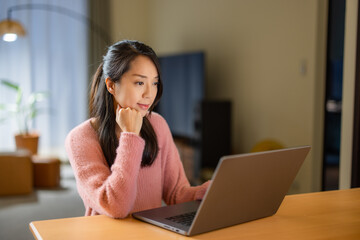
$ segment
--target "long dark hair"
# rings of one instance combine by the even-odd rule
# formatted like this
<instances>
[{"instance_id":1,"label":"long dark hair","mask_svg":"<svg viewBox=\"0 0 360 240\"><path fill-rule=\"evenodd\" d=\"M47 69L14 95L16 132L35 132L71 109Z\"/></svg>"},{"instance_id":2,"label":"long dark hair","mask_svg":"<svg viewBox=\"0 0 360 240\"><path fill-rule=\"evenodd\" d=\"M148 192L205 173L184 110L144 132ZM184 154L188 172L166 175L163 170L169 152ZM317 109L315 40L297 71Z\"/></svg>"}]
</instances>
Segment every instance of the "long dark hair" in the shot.
<instances>
[{"instance_id":1,"label":"long dark hair","mask_svg":"<svg viewBox=\"0 0 360 240\"><path fill-rule=\"evenodd\" d=\"M119 142L115 132L116 122L116 116L114 110L113 96L108 91L106 87L105 80L108 76L115 83L121 80L122 75L128 71L131 63L137 56L141 55L149 57L155 65L159 76L158 83L158 90L153 104L149 109L149 115L160 99L163 90L160 72L160 68L158 58L152 48L138 41L123 40L114 44L108 48L107 54L103 57L103 61L98 68L93 78L90 94L90 105L89 103L90 116L96 118L97 122L97 131L101 147L109 167L113 164L116 156L116 152ZM143 122L140 132L140 136L145 140L145 147L143 152L141 165L142 167L149 166L154 162L159 150L157 138L154 130L146 115Z\"/></svg>"}]
</instances>

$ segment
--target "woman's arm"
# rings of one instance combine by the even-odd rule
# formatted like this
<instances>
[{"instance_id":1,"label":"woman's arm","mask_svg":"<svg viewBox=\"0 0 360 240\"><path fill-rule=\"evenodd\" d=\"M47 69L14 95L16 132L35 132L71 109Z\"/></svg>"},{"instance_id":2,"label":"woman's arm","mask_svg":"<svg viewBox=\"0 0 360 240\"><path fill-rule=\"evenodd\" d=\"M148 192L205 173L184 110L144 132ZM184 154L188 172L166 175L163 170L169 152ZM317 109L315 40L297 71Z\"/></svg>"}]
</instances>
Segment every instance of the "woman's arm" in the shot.
<instances>
[{"instance_id":1,"label":"woman's arm","mask_svg":"<svg viewBox=\"0 0 360 240\"><path fill-rule=\"evenodd\" d=\"M210 183L210 181L198 186L191 187L187 178L185 174L183 166L179 156L178 151L173 141L169 142L168 151L166 163L164 177L164 201L168 204L175 204L194 200L198 200L202 199Z\"/></svg>"},{"instance_id":2,"label":"woman's arm","mask_svg":"<svg viewBox=\"0 0 360 240\"><path fill-rule=\"evenodd\" d=\"M143 149L145 144L142 138L133 133L121 133L120 142L116 151L117 156L110 170L107 164L102 151L95 134L89 136L75 131L70 133L66 140L66 149L77 180L78 191L86 206L90 207L98 213L107 215L114 218L123 218L127 216L131 210L135 201L137 189L137 178L141 162Z\"/></svg>"},{"instance_id":3,"label":"woman's arm","mask_svg":"<svg viewBox=\"0 0 360 240\"><path fill-rule=\"evenodd\" d=\"M165 120L159 115L153 117L157 119L153 121L154 126L157 130L158 138L161 142L162 146L160 146L162 153L163 169L162 169L164 178L163 179L163 198L166 204L173 204L202 199L211 181L209 181L199 186L191 187L189 182L186 176L178 151L174 142L169 128Z\"/></svg>"}]
</instances>

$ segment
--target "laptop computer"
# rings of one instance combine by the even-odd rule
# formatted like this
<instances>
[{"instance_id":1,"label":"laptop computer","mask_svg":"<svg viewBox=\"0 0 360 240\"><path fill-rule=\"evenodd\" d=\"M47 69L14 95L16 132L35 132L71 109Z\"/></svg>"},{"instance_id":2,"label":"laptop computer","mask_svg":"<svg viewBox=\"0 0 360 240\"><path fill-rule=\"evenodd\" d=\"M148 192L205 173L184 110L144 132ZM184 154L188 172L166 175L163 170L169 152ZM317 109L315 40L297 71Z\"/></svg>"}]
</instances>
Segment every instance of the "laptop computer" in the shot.
<instances>
[{"instance_id":1,"label":"laptop computer","mask_svg":"<svg viewBox=\"0 0 360 240\"><path fill-rule=\"evenodd\" d=\"M206 232L242 223L274 215L282 202L307 155L310 150L310 146L304 146L292 148L254 153L225 156L221 158L213 175L212 181L202 201L194 201L178 204L138 212L131 214L135 218L150 223L181 234L189 236Z\"/></svg>"}]
</instances>

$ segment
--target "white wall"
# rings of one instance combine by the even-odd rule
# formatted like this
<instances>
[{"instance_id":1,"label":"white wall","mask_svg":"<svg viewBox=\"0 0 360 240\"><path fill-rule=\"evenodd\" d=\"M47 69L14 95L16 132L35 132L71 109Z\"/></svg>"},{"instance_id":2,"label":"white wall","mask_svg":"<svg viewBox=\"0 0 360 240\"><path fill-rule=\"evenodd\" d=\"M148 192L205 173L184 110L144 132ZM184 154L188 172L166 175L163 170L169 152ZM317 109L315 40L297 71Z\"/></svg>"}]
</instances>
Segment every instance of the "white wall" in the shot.
<instances>
[{"instance_id":1,"label":"white wall","mask_svg":"<svg viewBox=\"0 0 360 240\"><path fill-rule=\"evenodd\" d=\"M327 4L326 0L201 0L135 0L113 0L111 16L113 24L112 33L115 41L125 38L138 39L144 41L154 48L159 55L197 50L204 50L206 54L206 97L210 99L230 99L233 103L233 149L235 153L249 152L258 141L270 138L278 140L286 146L311 145L312 150L301 170L291 192L306 192L320 190L322 145L325 64L326 44Z\"/></svg>"}]
</instances>

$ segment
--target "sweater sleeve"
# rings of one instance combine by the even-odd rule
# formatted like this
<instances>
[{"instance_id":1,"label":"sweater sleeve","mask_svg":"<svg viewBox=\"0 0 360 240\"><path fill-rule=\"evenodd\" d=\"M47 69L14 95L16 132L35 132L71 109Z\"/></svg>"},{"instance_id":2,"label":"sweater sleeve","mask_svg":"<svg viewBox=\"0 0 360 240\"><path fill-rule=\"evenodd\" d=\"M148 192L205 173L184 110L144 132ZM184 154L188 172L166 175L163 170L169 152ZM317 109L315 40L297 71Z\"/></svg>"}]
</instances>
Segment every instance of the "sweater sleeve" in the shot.
<instances>
[{"instance_id":1,"label":"sweater sleeve","mask_svg":"<svg viewBox=\"0 0 360 240\"><path fill-rule=\"evenodd\" d=\"M123 218L127 216L131 210L135 201L137 190L137 179L140 167L145 141L140 137L131 133L122 133L120 139L119 145L116 151L116 159L110 169L107 164L101 148L95 133L89 136L80 131L71 131L67 137L65 145L68 156L76 177L78 190L80 195L83 200L85 205L90 207L97 212L115 218Z\"/></svg>"},{"instance_id":2,"label":"sweater sleeve","mask_svg":"<svg viewBox=\"0 0 360 240\"><path fill-rule=\"evenodd\" d=\"M194 200L198 200L202 199L210 183L210 180L201 185L192 187L189 182L185 174L184 168L182 163L180 159L179 153L174 142L169 128L166 122L163 118L158 115L160 119L157 128L160 129L158 135L165 140L162 144L162 152L164 164L163 165L163 198L166 204L175 204Z\"/></svg>"}]
</instances>

